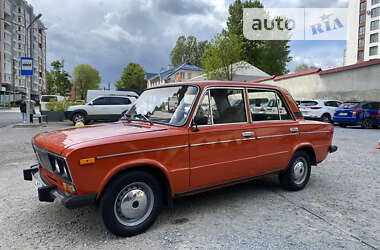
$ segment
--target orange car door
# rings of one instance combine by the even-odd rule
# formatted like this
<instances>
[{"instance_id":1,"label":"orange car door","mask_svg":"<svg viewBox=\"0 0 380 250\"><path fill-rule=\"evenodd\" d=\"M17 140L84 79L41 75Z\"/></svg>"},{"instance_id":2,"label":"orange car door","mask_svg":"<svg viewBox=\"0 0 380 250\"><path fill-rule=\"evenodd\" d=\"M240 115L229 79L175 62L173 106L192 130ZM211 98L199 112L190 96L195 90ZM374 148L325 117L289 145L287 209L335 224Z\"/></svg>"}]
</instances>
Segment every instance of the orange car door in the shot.
<instances>
[{"instance_id":1,"label":"orange car door","mask_svg":"<svg viewBox=\"0 0 380 250\"><path fill-rule=\"evenodd\" d=\"M193 126L189 129L190 147L190 185L192 189L203 187L207 187L243 178L249 175L249 170L252 166L256 152L252 149L255 142L255 136L252 125L248 123L248 120L243 88L211 88L205 92L198 106L194 120L198 127Z\"/></svg>"},{"instance_id":2,"label":"orange car door","mask_svg":"<svg viewBox=\"0 0 380 250\"><path fill-rule=\"evenodd\" d=\"M256 134L256 142L258 158L256 159L257 165L262 173L272 172L286 168L287 165L290 158L290 154L297 141L299 129L298 124L289 111L290 110L285 103L283 97L277 92L270 90L266 90L248 89L248 100L252 105L250 108L254 130ZM252 106L257 104L261 107Z\"/></svg>"}]
</instances>

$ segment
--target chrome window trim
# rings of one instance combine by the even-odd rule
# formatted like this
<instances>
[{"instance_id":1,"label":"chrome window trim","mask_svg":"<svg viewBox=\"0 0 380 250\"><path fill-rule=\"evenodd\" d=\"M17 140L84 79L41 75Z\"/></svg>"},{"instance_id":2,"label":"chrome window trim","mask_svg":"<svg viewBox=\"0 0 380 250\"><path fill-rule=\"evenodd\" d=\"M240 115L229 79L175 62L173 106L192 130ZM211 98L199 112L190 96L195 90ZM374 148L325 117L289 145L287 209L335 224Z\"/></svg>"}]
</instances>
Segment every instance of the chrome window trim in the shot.
<instances>
[{"instance_id":1,"label":"chrome window trim","mask_svg":"<svg viewBox=\"0 0 380 250\"><path fill-rule=\"evenodd\" d=\"M246 116L246 122L229 123L215 124L213 123L213 119L211 120L212 124L202 125L198 125L198 127L215 126L235 125L238 124L250 124L249 116L247 108L249 109L249 107L247 107L247 104L245 92L246 87L242 86L206 86L200 96L200 100L195 108L194 112L190 121L192 121L193 121L198 111L199 107L203 101L205 94L205 92L211 89L233 89L242 90L243 92L243 98ZM192 122L190 122L188 129L192 127ZM209 104L210 102L210 92L208 92L209 96ZM212 113L211 116L213 117Z\"/></svg>"},{"instance_id":2,"label":"chrome window trim","mask_svg":"<svg viewBox=\"0 0 380 250\"><path fill-rule=\"evenodd\" d=\"M176 149L182 148L189 147L189 145L178 145L180 146L176 146L160 148L145 150L135 151L123 153L108 155L102 156L98 156L94 158L98 159L103 159L115 157L125 156L137 154L144 153L154 152L161 151Z\"/></svg>"}]
</instances>

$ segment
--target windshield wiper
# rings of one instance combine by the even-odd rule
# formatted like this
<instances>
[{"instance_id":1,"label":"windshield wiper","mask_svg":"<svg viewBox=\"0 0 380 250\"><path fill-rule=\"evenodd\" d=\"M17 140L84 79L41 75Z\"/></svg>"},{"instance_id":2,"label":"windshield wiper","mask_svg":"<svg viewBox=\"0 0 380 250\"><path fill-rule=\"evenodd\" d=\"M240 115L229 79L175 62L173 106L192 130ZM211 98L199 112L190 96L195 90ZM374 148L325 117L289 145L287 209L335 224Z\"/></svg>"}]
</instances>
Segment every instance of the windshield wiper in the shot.
<instances>
[{"instance_id":1,"label":"windshield wiper","mask_svg":"<svg viewBox=\"0 0 380 250\"><path fill-rule=\"evenodd\" d=\"M141 117L147 122L151 125L155 124L148 118L148 117L143 114L137 114L134 116L140 116Z\"/></svg>"}]
</instances>

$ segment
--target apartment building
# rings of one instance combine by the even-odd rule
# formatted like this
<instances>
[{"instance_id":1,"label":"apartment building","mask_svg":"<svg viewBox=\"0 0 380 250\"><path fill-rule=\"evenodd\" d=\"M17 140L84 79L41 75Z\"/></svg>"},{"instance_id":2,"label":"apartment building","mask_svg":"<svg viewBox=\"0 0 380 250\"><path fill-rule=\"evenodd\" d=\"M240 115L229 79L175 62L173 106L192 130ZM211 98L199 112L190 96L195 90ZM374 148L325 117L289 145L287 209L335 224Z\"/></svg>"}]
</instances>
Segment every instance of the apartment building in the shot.
<instances>
[{"instance_id":1,"label":"apartment building","mask_svg":"<svg viewBox=\"0 0 380 250\"><path fill-rule=\"evenodd\" d=\"M20 71L20 57L30 56L30 30L32 31L32 45L31 54L34 59L34 72L33 83L31 89L32 98L37 99L40 94L46 89L46 29L41 21L37 20L32 26L27 34L26 29L29 25L36 15L31 5L26 0L0 0L0 78L1 86L6 88L6 92L10 94L16 94L19 96L26 93L27 81L30 81L30 77L21 76Z\"/></svg>"},{"instance_id":2,"label":"apartment building","mask_svg":"<svg viewBox=\"0 0 380 250\"><path fill-rule=\"evenodd\" d=\"M347 45L345 52L345 65L350 65L375 59L380 59L380 53L379 49L380 43L379 37L380 27L380 0L349 0L348 28Z\"/></svg>"}]
</instances>

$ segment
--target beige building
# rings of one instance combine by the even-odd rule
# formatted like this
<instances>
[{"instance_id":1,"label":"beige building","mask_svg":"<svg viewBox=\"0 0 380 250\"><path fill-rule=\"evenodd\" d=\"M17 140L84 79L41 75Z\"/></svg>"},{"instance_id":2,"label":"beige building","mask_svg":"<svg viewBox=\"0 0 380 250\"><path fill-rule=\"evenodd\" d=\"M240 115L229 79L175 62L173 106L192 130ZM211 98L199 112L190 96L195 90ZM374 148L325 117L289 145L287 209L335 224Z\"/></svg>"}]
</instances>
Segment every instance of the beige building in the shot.
<instances>
[{"instance_id":1,"label":"beige building","mask_svg":"<svg viewBox=\"0 0 380 250\"><path fill-rule=\"evenodd\" d=\"M264 78L269 76L269 75L258 68L244 61L241 61L231 65L233 73L232 81L236 81L241 82L259 79ZM201 75L193 78L192 77L191 81L202 81L207 80L207 76L204 74ZM228 79L223 79L226 80Z\"/></svg>"},{"instance_id":2,"label":"beige building","mask_svg":"<svg viewBox=\"0 0 380 250\"><path fill-rule=\"evenodd\" d=\"M16 93L18 99L21 94L26 94L26 81L26 77L20 75L20 57L29 57L29 45L30 35L26 33L26 28L35 17L37 13L34 13L33 8L29 3L24 0L0 0L0 78L1 86L6 88L6 92L10 94ZM46 88L46 29L41 21L37 20L30 29L33 33L32 38L32 56L34 59L34 74L31 95L36 99ZM13 95L10 96L12 100Z\"/></svg>"},{"instance_id":3,"label":"beige building","mask_svg":"<svg viewBox=\"0 0 380 250\"><path fill-rule=\"evenodd\" d=\"M329 99L345 101L380 101L380 60L378 59L348 66L336 68L328 70L315 69L303 72L290 74L281 76L274 76L256 80L250 82L255 83L260 83L274 85L282 87L288 90L294 98L299 100L314 99Z\"/></svg>"},{"instance_id":4,"label":"beige building","mask_svg":"<svg viewBox=\"0 0 380 250\"><path fill-rule=\"evenodd\" d=\"M380 43L379 37L380 27L380 0L349 0L348 26L347 39L347 46L345 52L344 65L351 65L360 62L376 59L380 59L380 53L379 49Z\"/></svg>"},{"instance_id":5,"label":"beige building","mask_svg":"<svg viewBox=\"0 0 380 250\"><path fill-rule=\"evenodd\" d=\"M184 63L186 64L181 65L177 67L169 67L168 69L156 74L152 73L147 73L147 88L149 88L162 85L168 83L182 82L189 81L193 78L199 76L203 73L203 69L193 65Z\"/></svg>"}]
</instances>

